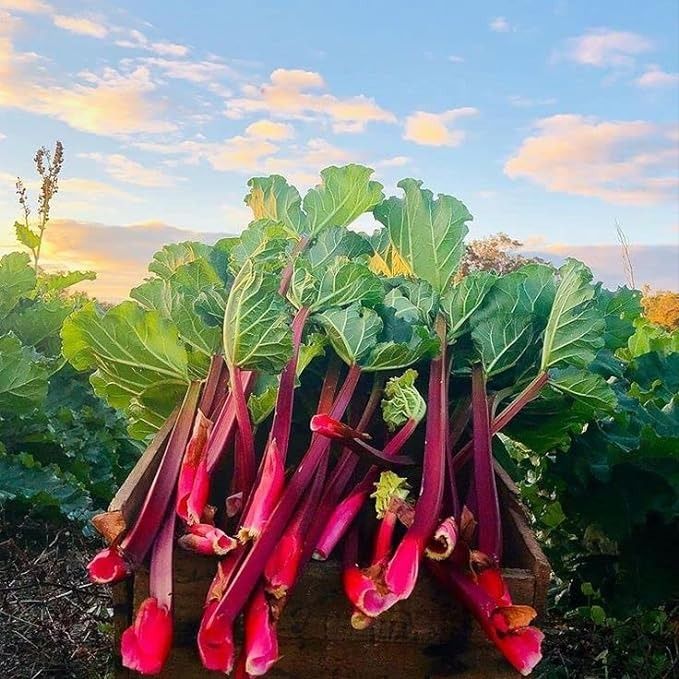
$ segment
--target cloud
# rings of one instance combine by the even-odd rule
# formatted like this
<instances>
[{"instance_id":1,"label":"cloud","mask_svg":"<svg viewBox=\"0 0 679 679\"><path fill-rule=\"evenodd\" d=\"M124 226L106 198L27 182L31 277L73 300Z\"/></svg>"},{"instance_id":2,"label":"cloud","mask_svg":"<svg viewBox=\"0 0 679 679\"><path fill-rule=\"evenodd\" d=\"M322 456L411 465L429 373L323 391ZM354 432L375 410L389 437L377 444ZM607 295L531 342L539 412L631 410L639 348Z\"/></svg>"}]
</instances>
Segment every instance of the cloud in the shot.
<instances>
[{"instance_id":1,"label":"cloud","mask_svg":"<svg viewBox=\"0 0 679 679\"><path fill-rule=\"evenodd\" d=\"M489 23L489 27L491 31L501 33L505 32L509 32L512 28L510 24L506 18L501 16L493 18Z\"/></svg>"},{"instance_id":2,"label":"cloud","mask_svg":"<svg viewBox=\"0 0 679 679\"><path fill-rule=\"evenodd\" d=\"M0 0L0 9L34 14L41 13L48 13L52 12L52 7L48 4L39 0Z\"/></svg>"},{"instance_id":3,"label":"cloud","mask_svg":"<svg viewBox=\"0 0 679 679\"><path fill-rule=\"evenodd\" d=\"M236 77L236 72L228 65L216 59L209 59L194 61L182 59L170 59L162 57L149 57L140 60L141 64L157 68L165 75L170 78L184 80L199 84L218 85L215 80L225 77Z\"/></svg>"},{"instance_id":4,"label":"cloud","mask_svg":"<svg viewBox=\"0 0 679 679\"><path fill-rule=\"evenodd\" d=\"M0 133L0 141L1 141L7 138L6 134Z\"/></svg>"},{"instance_id":5,"label":"cloud","mask_svg":"<svg viewBox=\"0 0 679 679\"><path fill-rule=\"evenodd\" d=\"M668 146L667 140L671 134L656 125L642 121L601 121L575 114L561 114L538 120L535 124L535 135L525 138L516 154L505 163L504 173L511 178L526 178L550 191L596 197L611 203L635 205L646 205L676 200L679 183L676 174L679 151L675 145Z\"/></svg>"},{"instance_id":6,"label":"cloud","mask_svg":"<svg viewBox=\"0 0 679 679\"><path fill-rule=\"evenodd\" d=\"M5 24L0 16L0 107L13 108L58 119L76 129L96 134L114 136L145 132L150 133L168 132L175 129L176 125L162 118L164 105L150 96L157 86L146 67L118 70L108 67L99 73L84 70L65 85L58 84L44 72L37 54L14 52L11 36L12 25Z\"/></svg>"},{"instance_id":7,"label":"cloud","mask_svg":"<svg viewBox=\"0 0 679 679\"><path fill-rule=\"evenodd\" d=\"M169 187L177 184L180 178L168 175L155 167L147 167L121 154L105 154L94 152L90 153L79 153L79 157L90 159L100 164L110 176L119 181L145 187Z\"/></svg>"},{"instance_id":8,"label":"cloud","mask_svg":"<svg viewBox=\"0 0 679 679\"><path fill-rule=\"evenodd\" d=\"M262 119L251 124L246 128L245 133L254 138L273 140L282 140L289 139L294 136L294 128L288 124L275 122L267 119Z\"/></svg>"},{"instance_id":9,"label":"cloud","mask_svg":"<svg viewBox=\"0 0 679 679\"><path fill-rule=\"evenodd\" d=\"M465 58L461 56L457 55L450 55L448 56L448 60L452 63L463 63L465 62Z\"/></svg>"},{"instance_id":10,"label":"cloud","mask_svg":"<svg viewBox=\"0 0 679 679\"><path fill-rule=\"evenodd\" d=\"M53 18L54 25L65 30L77 34L102 39L108 35L108 30L106 26L98 22L88 18L71 16L56 14Z\"/></svg>"},{"instance_id":11,"label":"cloud","mask_svg":"<svg viewBox=\"0 0 679 679\"><path fill-rule=\"evenodd\" d=\"M250 115L264 112L273 117L291 119L329 121L334 132L362 132L368 123L375 122L393 123L397 121L394 114L382 108L371 98L361 95L343 98L324 92L326 85L320 73L296 69L276 69L270 74L270 81L259 86L247 85L243 87L243 96L227 100L226 116L237 119Z\"/></svg>"},{"instance_id":12,"label":"cloud","mask_svg":"<svg viewBox=\"0 0 679 679\"><path fill-rule=\"evenodd\" d=\"M375 167L401 167L411 162L411 158L404 156L395 156L395 157L384 159L375 163Z\"/></svg>"},{"instance_id":13,"label":"cloud","mask_svg":"<svg viewBox=\"0 0 679 679\"><path fill-rule=\"evenodd\" d=\"M71 220L54 219L50 223L44 248L44 263L47 269L92 269L98 273L97 280L83 286L87 291L103 300L116 301L127 297L130 289L140 283L147 274L146 267L153 254L165 244L189 240L198 240L211 243L218 239L222 234L188 231L159 222L149 222L127 226L114 226Z\"/></svg>"},{"instance_id":14,"label":"cloud","mask_svg":"<svg viewBox=\"0 0 679 679\"><path fill-rule=\"evenodd\" d=\"M598 67L629 66L633 64L636 56L647 52L653 49L653 42L641 35L633 32L617 31L606 28L595 28L580 36L572 38L567 41L564 57L577 63Z\"/></svg>"},{"instance_id":15,"label":"cloud","mask_svg":"<svg viewBox=\"0 0 679 679\"><path fill-rule=\"evenodd\" d=\"M618 244L583 245L561 244L554 243L526 247L521 253L527 256L538 256L559 266L568 257L573 257L584 262L592 269L596 279L603 281L606 286L611 288L627 284L621 249ZM635 284L640 287L646 284L657 290L662 289L679 291L679 268L675 265L679 259L679 246L674 244L662 245L632 245L629 250L635 277Z\"/></svg>"},{"instance_id":16,"label":"cloud","mask_svg":"<svg viewBox=\"0 0 679 679\"><path fill-rule=\"evenodd\" d=\"M676 87L679 83L679 73L670 73L663 71L658 65L652 65L635 81L638 86L646 88L665 87Z\"/></svg>"},{"instance_id":17,"label":"cloud","mask_svg":"<svg viewBox=\"0 0 679 679\"><path fill-rule=\"evenodd\" d=\"M167 41L152 41L141 31L134 29L126 31L126 37L116 41L115 44L121 47L143 50L153 52L161 56L178 57L186 57L191 50L187 46Z\"/></svg>"},{"instance_id":18,"label":"cloud","mask_svg":"<svg viewBox=\"0 0 679 679\"><path fill-rule=\"evenodd\" d=\"M477 115L479 111L471 106L449 110L439 113L431 113L418 110L406 118L403 138L421 145L434 146L457 146L465 139L465 132L454 128L454 124L461 118Z\"/></svg>"}]
</instances>

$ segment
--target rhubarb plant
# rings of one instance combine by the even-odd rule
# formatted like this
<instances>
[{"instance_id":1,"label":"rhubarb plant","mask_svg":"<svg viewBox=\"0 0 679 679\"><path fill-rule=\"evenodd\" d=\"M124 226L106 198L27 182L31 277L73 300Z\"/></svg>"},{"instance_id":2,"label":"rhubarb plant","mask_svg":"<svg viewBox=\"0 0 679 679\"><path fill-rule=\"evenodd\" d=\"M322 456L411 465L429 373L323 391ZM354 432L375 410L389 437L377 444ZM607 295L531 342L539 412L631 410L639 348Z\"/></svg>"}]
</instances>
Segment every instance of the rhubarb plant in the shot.
<instances>
[{"instance_id":1,"label":"rhubarb plant","mask_svg":"<svg viewBox=\"0 0 679 679\"><path fill-rule=\"evenodd\" d=\"M610 416L617 402L613 382L602 368L613 364L617 341L631 326L629 305L607 297L581 263L569 259L559 270L533 263L505 275L481 271L462 276L458 272L471 215L462 202L443 193L436 197L413 178L398 183L403 196L384 198L369 169L354 165L324 169L321 184L302 196L280 176L253 178L245 200L255 218L238 238L226 238L211 246L187 243L162 249L149 266L150 278L132 291L132 299L104 313L89 306L72 315L63 334L65 354L76 367L95 370L91 381L100 394L133 417L133 429L140 435L169 432L160 444L160 463L140 513L90 565L92 579L113 582L139 567L164 538L157 532L171 499L179 520L174 535L180 548L218 561L198 634L198 651L206 669L260 676L278 660L277 625L309 561L344 553L343 580L353 612L350 623L361 630L411 594L425 568L472 613L490 639L516 669L527 674L540 658L541 633L532 626L534 610L512 603L503 578L503 509L496 485L495 468L499 439L532 414L558 406L581 423L590 416ZM382 226L370 239L346 227L368 210ZM234 630L243 615L245 640L238 650ZM652 385L639 383L638 392L652 392Z\"/></svg>"}]
</instances>

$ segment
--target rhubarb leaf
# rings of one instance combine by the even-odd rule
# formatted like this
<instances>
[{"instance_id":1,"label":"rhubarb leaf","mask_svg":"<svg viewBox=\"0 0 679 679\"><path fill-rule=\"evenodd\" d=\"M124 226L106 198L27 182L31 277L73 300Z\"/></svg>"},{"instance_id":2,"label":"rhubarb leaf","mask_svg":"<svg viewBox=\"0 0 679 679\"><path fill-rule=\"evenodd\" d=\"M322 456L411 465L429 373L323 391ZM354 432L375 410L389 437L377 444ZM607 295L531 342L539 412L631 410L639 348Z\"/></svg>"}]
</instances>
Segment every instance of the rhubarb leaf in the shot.
<instances>
[{"instance_id":1,"label":"rhubarb leaf","mask_svg":"<svg viewBox=\"0 0 679 679\"><path fill-rule=\"evenodd\" d=\"M641 299L641 293L636 290L631 290L625 287L621 287L616 291L612 291L601 288L597 291L597 306L605 321L604 344L609 350L614 351L626 346L630 338L635 332L634 320L642 314Z\"/></svg>"},{"instance_id":2,"label":"rhubarb leaf","mask_svg":"<svg viewBox=\"0 0 679 679\"><path fill-rule=\"evenodd\" d=\"M211 246L198 242L188 241L166 245L159 251L154 254L152 261L148 267L149 271L157 275L162 278L167 279L182 265L195 261L195 260L208 257L211 249Z\"/></svg>"},{"instance_id":3,"label":"rhubarb leaf","mask_svg":"<svg viewBox=\"0 0 679 679\"><path fill-rule=\"evenodd\" d=\"M320 279L316 298L311 305L313 312L332 307L342 307L354 303L360 303L371 308L381 302L384 296L384 290L380 280L367 266L342 259L337 259L326 268Z\"/></svg>"},{"instance_id":4,"label":"rhubarb leaf","mask_svg":"<svg viewBox=\"0 0 679 679\"><path fill-rule=\"evenodd\" d=\"M404 192L404 199L392 197L384 201L374 209L375 218L388 228L391 241L401 256L408 264L416 276L429 282L438 293L445 290L457 269L464 252L464 239L468 231L466 223L473 218L464 204L452 197L440 193L435 200L431 191L421 188L423 182L412 179L404 179L397 184Z\"/></svg>"},{"instance_id":5,"label":"rhubarb leaf","mask_svg":"<svg viewBox=\"0 0 679 679\"><path fill-rule=\"evenodd\" d=\"M300 194L296 188L288 184L285 178L279 175L269 175L271 176L251 178L248 182L250 189L249 193L245 196L244 201L252 211L254 220L269 220L280 223L287 230L288 234L296 238L308 233L308 218L302 211Z\"/></svg>"},{"instance_id":6,"label":"rhubarb leaf","mask_svg":"<svg viewBox=\"0 0 679 679\"><path fill-rule=\"evenodd\" d=\"M248 260L252 259L260 263L271 262L282 267L286 260L291 241L288 233L280 223L265 219L251 223L241 234L237 244L233 246L230 252L230 269L236 275Z\"/></svg>"},{"instance_id":7,"label":"rhubarb leaf","mask_svg":"<svg viewBox=\"0 0 679 679\"><path fill-rule=\"evenodd\" d=\"M388 292L384 300L384 306L394 308L396 318L409 322L430 326L433 322L439 307L439 297L428 282L423 280L402 280Z\"/></svg>"},{"instance_id":8,"label":"rhubarb leaf","mask_svg":"<svg viewBox=\"0 0 679 679\"><path fill-rule=\"evenodd\" d=\"M279 382L277 376L264 373L260 373L257 377L253 390L248 400L248 406L252 420L254 425L258 425L266 420L275 408L278 394Z\"/></svg>"},{"instance_id":9,"label":"rhubarb leaf","mask_svg":"<svg viewBox=\"0 0 679 679\"><path fill-rule=\"evenodd\" d=\"M615 393L610 385L600 376L584 370L570 366L564 369L557 369L550 372L550 385L560 392L577 400L598 413L606 413L614 410L617 403Z\"/></svg>"},{"instance_id":10,"label":"rhubarb leaf","mask_svg":"<svg viewBox=\"0 0 679 679\"><path fill-rule=\"evenodd\" d=\"M468 322L471 317L483 303L488 293L498 278L488 271L479 271L470 274L461 279L454 287L448 289L442 298L441 305L447 322L448 332L448 341L451 343L468 331Z\"/></svg>"},{"instance_id":11,"label":"rhubarb leaf","mask_svg":"<svg viewBox=\"0 0 679 679\"><path fill-rule=\"evenodd\" d=\"M27 253L12 252L0 258L0 318L12 310L21 299L31 297L36 284L36 278L34 270L30 265L30 259Z\"/></svg>"},{"instance_id":12,"label":"rhubarb leaf","mask_svg":"<svg viewBox=\"0 0 679 679\"><path fill-rule=\"evenodd\" d=\"M339 257L344 257L354 261L364 257L370 257L374 252L369 240L362 235L342 227L331 227L320 233L306 251L306 258L314 270L321 270Z\"/></svg>"},{"instance_id":13,"label":"rhubarb leaf","mask_svg":"<svg viewBox=\"0 0 679 679\"><path fill-rule=\"evenodd\" d=\"M334 350L348 365L353 365L366 355L375 345L378 337L383 328L383 323L376 311L354 304L341 310L334 308L315 315L314 319L323 327Z\"/></svg>"},{"instance_id":14,"label":"rhubarb leaf","mask_svg":"<svg viewBox=\"0 0 679 679\"><path fill-rule=\"evenodd\" d=\"M473 342L478 351L487 377L491 377L515 366L530 347L533 336L533 329L530 317L522 314L512 314L503 316L486 318L474 326L471 333Z\"/></svg>"},{"instance_id":15,"label":"rhubarb leaf","mask_svg":"<svg viewBox=\"0 0 679 679\"><path fill-rule=\"evenodd\" d=\"M12 334L0 336L0 411L13 412L24 412L40 405L45 399L47 394L49 371L46 364L32 348L23 346L18 338Z\"/></svg>"},{"instance_id":16,"label":"rhubarb leaf","mask_svg":"<svg viewBox=\"0 0 679 679\"><path fill-rule=\"evenodd\" d=\"M392 278L398 276L413 276L413 271L409 265L398 252L394 247L389 236L389 230L384 227L375 231L370 238L370 242L373 248L374 253L370 260L370 268L377 273Z\"/></svg>"},{"instance_id":17,"label":"rhubarb leaf","mask_svg":"<svg viewBox=\"0 0 679 679\"><path fill-rule=\"evenodd\" d=\"M64 323L62 330L63 354L78 371L95 370L89 379L95 392L115 408L126 410L132 400L150 387L161 386L167 390L168 396L166 407L168 413L176 405L172 390L189 382L187 352L179 338L176 327L156 311L146 311L134 302L126 301L103 313L91 301L72 314Z\"/></svg>"},{"instance_id":18,"label":"rhubarb leaf","mask_svg":"<svg viewBox=\"0 0 679 679\"><path fill-rule=\"evenodd\" d=\"M383 418L391 431L404 425L408 420L421 421L426 412L426 403L414 384L419 374L414 370L409 369L399 376L390 378L385 385L384 394L381 405Z\"/></svg>"},{"instance_id":19,"label":"rhubarb leaf","mask_svg":"<svg viewBox=\"0 0 679 679\"><path fill-rule=\"evenodd\" d=\"M423 326L409 326L409 338L404 341L389 340L378 342L365 357L360 360L361 369L366 372L397 370L405 368L421 360L435 356L440 350L440 345L438 339L432 337L429 330Z\"/></svg>"},{"instance_id":20,"label":"rhubarb leaf","mask_svg":"<svg viewBox=\"0 0 679 679\"><path fill-rule=\"evenodd\" d=\"M292 344L290 327L291 319L285 302L278 292L278 281L276 276L255 267L252 261L248 259L238 274L231 289L225 310L223 332L223 337L225 356L229 365L239 367L245 370L254 370L275 373L280 372L291 356Z\"/></svg>"},{"instance_id":21,"label":"rhubarb leaf","mask_svg":"<svg viewBox=\"0 0 679 679\"><path fill-rule=\"evenodd\" d=\"M19 242L31 250L35 250L41 244L40 236L37 234L25 224L19 222L15 222L14 225L16 237Z\"/></svg>"},{"instance_id":22,"label":"rhubarb leaf","mask_svg":"<svg viewBox=\"0 0 679 679\"><path fill-rule=\"evenodd\" d=\"M591 284L592 274L586 266L576 260L570 259L559 269L560 281L549 318L545 329L541 367L542 371L561 363L571 364L580 367L585 367L593 361L597 352L603 345L603 334L605 323L593 300L595 289Z\"/></svg>"},{"instance_id":23,"label":"rhubarb leaf","mask_svg":"<svg viewBox=\"0 0 679 679\"><path fill-rule=\"evenodd\" d=\"M374 170L360 165L352 164L342 167L330 166L321 171L321 184L309 190L303 199L303 206L308 216L308 227L310 236L316 236L326 229L332 227L346 227L362 214L374 208L383 198L382 185L369 179Z\"/></svg>"},{"instance_id":24,"label":"rhubarb leaf","mask_svg":"<svg viewBox=\"0 0 679 679\"><path fill-rule=\"evenodd\" d=\"M37 282L37 286L40 292L49 293L57 293L85 281L91 281L96 279L96 273L93 271L69 271L67 272L46 273L41 272Z\"/></svg>"},{"instance_id":25,"label":"rhubarb leaf","mask_svg":"<svg viewBox=\"0 0 679 679\"><path fill-rule=\"evenodd\" d=\"M223 321L226 304L228 297L228 291L222 286L209 286L201 291L194 300L194 309L206 325L221 328Z\"/></svg>"}]
</instances>

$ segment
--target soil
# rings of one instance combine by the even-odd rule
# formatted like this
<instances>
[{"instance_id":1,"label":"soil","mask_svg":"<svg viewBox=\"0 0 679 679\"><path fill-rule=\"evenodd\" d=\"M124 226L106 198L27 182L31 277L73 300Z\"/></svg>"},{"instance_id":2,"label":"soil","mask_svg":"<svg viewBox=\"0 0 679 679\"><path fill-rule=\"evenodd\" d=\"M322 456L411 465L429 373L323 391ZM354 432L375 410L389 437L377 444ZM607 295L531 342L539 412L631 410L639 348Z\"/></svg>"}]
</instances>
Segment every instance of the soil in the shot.
<instances>
[{"instance_id":1,"label":"soil","mask_svg":"<svg viewBox=\"0 0 679 679\"><path fill-rule=\"evenodd\" d=\"M0 676L13 679L66 678L71 677L104 679L112 674L111 618L113 613L110 592L104 587L92 585L87 579L84 565L100 546L100 540L85 537L78 527L51 527L29 518L14 524L0 515Z\"/></svg>"}]
</instances>

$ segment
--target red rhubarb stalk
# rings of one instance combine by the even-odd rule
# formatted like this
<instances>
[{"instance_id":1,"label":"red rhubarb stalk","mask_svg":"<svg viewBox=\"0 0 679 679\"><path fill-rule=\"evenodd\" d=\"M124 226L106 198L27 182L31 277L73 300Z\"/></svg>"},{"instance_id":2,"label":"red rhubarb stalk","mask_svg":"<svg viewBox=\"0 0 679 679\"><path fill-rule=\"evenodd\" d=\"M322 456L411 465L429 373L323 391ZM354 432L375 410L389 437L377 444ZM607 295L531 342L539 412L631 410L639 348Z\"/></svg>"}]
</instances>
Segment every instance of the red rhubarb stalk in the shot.
<instances>
[{"instance_id":1,"label":"red rhubarb stalk","mask_svg":"<svg viewBox=\"0 0 679 679\"><path fill-rule=\"evenodd\" d=\"M121 652L123 666L145 675L158 674L162 669L169 655L172 643L172 581L173 577L172 558L175 521L175 512L170 508L155 541L151 558L149 582L150 588L149 596L140 606L133 624L124 631L121 638Z\"/></svg>"}]
</instances>

